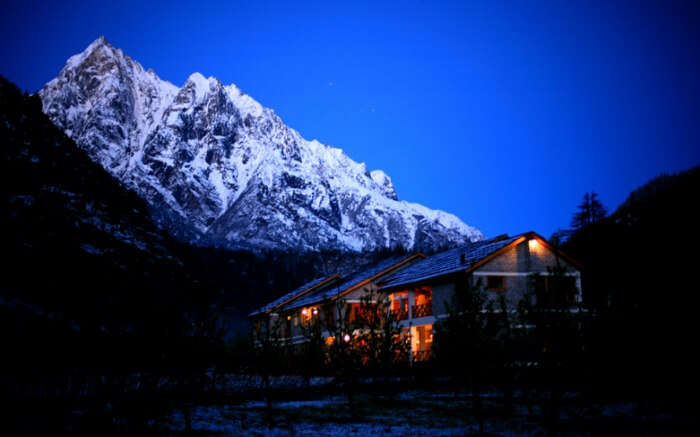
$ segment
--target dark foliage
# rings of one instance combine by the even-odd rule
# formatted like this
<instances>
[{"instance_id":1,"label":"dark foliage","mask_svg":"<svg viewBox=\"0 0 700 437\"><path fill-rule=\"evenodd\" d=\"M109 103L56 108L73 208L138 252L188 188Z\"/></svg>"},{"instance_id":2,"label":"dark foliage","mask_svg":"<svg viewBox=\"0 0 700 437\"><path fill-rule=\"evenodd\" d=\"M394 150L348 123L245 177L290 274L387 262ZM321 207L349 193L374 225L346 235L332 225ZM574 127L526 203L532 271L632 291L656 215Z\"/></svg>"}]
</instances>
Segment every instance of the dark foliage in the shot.
<instances>
[{"instance_id":1,"label":"dark foliage","mask_svg":"<svg viewBox=\"0 0 700 437\"><path fill-rule=\"evenodd\" d=\"M698 300L693 272L697 262L698 233L694 231L700 219L696 203L700 187L700 166L681 173L658 177L631 193L627 200L611 215L573 232L563 246L564 250L584 265L583 278L584 301L598 312L596 329L588 332L595 349L592 356L595 360L590 367L600 385L614 392L647 397L668 396L668 400L675 399L678 388L695 385L697 361L692 347Z\"/></svg>"},{"instance_id":2,"label":"dark foliage","mask_svg":"<svg viewBox=\"0 0 700 437\"><path fill-rule=\"evenodd\" d=\"M217 313L210 303L218 301L218 289L205 287L186 266L192 256L153 224L146 205L97 166L43 115L38 97L24 95L14 86L0 77L1 203L0 229L3 243L2 283L0 295L4 371L2 377L4 394L16 400L15 406L47 403L46 408L20 409L14 417L21 429L49 430L115 426L121 413L130 419L120 425L126 429L143 426L144 418L120 408L128 406L116 401L138 395L142 401L155 393L160 378L166 378L172 399L193 390L189 383L200 378L223 351ZM88 419L76 422L71 412L81 410ZM37 417L50 411L54 418Z\"/></svg>"},{"instance_id":3,"label":"dark foliage","mask_svg":"<svg viewBox=\"0 0 700 437\"><path fill-rule=\"evenodd\" d=\"M607 211L598 198L598 194L594 192L589 193L585 193L582 203L578 205L578 210L574 215L571 223L571 227L578 230L582 229L590 225L602 221L607 215Z\"/></svg>"}]
</instances>

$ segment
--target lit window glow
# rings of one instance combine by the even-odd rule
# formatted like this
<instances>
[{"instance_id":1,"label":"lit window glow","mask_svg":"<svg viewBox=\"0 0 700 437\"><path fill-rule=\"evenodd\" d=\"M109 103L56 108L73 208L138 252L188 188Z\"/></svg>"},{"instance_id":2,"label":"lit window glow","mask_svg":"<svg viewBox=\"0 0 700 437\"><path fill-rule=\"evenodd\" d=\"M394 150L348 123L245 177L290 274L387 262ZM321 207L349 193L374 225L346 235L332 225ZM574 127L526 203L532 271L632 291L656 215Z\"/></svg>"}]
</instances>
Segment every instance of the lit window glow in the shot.
<instances>
[{"instance_id":1,"label":"lit window glow","mask_svg":"<svg viewBox=\"0 0 700 437\"><path fill-rule=\"evenodd\" d=\"M537 250L539 246L539 244L537 240L533 238L528 241L529 247L532 250Z\"/></svg>"}]
</instances>

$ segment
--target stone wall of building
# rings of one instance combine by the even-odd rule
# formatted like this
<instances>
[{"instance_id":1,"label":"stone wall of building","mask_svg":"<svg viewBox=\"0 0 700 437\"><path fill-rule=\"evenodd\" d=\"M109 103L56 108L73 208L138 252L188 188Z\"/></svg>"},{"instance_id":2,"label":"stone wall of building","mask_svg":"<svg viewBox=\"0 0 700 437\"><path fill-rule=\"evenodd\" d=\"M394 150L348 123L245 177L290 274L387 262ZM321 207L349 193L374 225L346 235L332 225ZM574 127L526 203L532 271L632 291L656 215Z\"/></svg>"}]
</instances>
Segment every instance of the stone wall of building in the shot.
<instances>
[{"instance_id":1,"label":"stone wall of building","mask_svg":"<svg viewBox=\"0 0 700 437\"><path fill-rule=\"evenodd\" d=\"M577 271L576 267L557 255L542 244L533 240L519 243L516 247L497 257L491 260L479 268L478 271L485 272L510 272L531 273L535 272L546 273L548 267L554 267L558 263L566 268L568 272L573 272Z\"/></svg>"},{"instance_id":2,"label":"stone wall of building","mask_svg":"<svg viewBox=\"0 0 700 437\"><path fill-rule=\"evenodd\" d=\"M447 305L451 304L456 287L454 281L433 286L433 295L432 299L433 305L433 313L435 316L447 314Z\"/></svg>"}]
</instances>

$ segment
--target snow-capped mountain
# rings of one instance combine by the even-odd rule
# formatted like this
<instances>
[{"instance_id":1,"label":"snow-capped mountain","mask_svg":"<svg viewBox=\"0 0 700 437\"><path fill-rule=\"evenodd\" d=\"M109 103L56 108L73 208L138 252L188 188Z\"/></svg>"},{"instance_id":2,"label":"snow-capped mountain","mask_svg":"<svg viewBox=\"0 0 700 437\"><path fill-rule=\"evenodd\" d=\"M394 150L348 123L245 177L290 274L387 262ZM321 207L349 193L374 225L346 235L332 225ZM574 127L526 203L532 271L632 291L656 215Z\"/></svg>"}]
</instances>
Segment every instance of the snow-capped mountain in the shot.
<instances>
[{"instance_id":1,"label":"snow-capped mountain","mask_svg":"<svg viewBox=\"0 0 700 437\"><path fill-rule=\"evenodd\" d=\"M483 238L479 231L450 214L398 199L391 178L381 170L368 171L365 164L352 161L342 150L304 139L294 130L285 125L273 110L264 107L233 85L223 85L219 80L193 73L181 88L159 78L100 37L79 54L70 58L60 73L39 92L45 113L97 162L123 183L148 201L162 224L181 237L234 248L346 249L358 251L384 247L429 248L458 244Z\"/></svg>"}]
</instances>

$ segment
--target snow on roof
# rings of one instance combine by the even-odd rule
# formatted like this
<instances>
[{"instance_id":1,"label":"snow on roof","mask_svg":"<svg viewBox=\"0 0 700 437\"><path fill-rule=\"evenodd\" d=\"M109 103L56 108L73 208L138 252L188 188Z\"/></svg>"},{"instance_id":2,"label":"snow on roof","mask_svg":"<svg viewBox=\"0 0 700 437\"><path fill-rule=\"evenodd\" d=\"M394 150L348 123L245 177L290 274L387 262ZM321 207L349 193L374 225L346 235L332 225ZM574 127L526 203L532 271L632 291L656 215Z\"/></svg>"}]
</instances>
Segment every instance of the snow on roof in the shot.
<instances>
[{"instance_id":1,"label":"snow on roof","mask_svg":"<svg viewBox=\"0 0 700 437\"><path fill-rule=\"evenodd\" d=\"M297 295L305 291L321 285L324 281L329 280L335 276L339 275L332 275L330 276L326 276L314 279L304 284L290 292L273 301L249 314L249 317L252 316L264 313L274 308Z\"/></svg>"},{"instance_id":2,"label":"snow on roof","mask_svg":"<svg viewBox=\"0 0 700 437\"><path fill-rule=\"evenodd\" d=\"M402 269L389 273L380 279L381 289L385 289L417 282L427 279L464 270L522 237L529 235L529 233L524 233L509 237L497 237L492 239L473 242L464 246L438 253L410 264ZM386 259L343 278L330 281L333 277L329 276L314 279L254 312L250 316L265 312L277 307L282 311L291 310L305 306L317 304L337 296L344 291L353 289L361 283L410 258L405 256L399 256Z\"/></svg>"},{"instance_id":3,"label":"snow on roof","mask_svg":"<svg viewBox=\"0 0 700 437\"><path fill-rule=\"evenodd\" d=\"M352 288L360 283L409 258L406 256L398 256L386 259L362 270L350 275L341 281L335 282L332 286L323 288L308 294L285 305L281 310L288 310L308 305L316 304L334 297L344 291Z\"/></svg>"},{"instance_id":4,"label":"snow on roof","mask_svg":"<svg viewBox=\"0 0 700 437\"><path fill-rule=\"evenodd\" d=\"M406 268L394 273L383 280L381 284L382 289L413 283L426 279L463 270L513 242L525 234L520 234L512 237L504 238L499 237L492 239L473 242L467 245L435 254L417 262ZM464 255L464 262L462 263L462 255Z\"/></svg>"}]
</instances>

